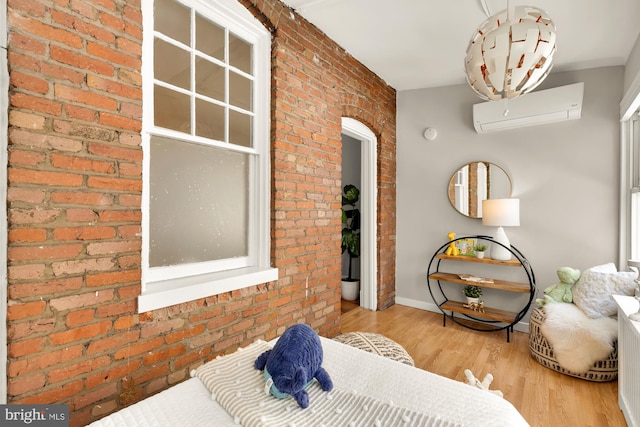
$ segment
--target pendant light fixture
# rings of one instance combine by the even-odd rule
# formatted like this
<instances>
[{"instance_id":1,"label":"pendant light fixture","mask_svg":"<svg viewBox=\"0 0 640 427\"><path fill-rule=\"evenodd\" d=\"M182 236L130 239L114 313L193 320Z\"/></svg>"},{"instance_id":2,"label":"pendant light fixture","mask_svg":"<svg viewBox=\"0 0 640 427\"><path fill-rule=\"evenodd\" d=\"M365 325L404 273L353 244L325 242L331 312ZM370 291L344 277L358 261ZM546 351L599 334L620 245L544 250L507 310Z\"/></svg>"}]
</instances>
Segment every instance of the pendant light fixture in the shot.
<instances>
[{"instance_id":1,"label":"pendant light fixture","mask_svg":"<svg viewBox=\"0 0 640 427\"><path fill-rule=\"evenodd\" d=\"M507 1L507 9L491 16L474 32L466 52L465 65L467 82L480 97L489 101L512 99L535 88L544 80L551 70L553 56L556 50L556 38L555 25L544 10L530 6L517 6L512 9Z\"/></svg>"}]
</instances>

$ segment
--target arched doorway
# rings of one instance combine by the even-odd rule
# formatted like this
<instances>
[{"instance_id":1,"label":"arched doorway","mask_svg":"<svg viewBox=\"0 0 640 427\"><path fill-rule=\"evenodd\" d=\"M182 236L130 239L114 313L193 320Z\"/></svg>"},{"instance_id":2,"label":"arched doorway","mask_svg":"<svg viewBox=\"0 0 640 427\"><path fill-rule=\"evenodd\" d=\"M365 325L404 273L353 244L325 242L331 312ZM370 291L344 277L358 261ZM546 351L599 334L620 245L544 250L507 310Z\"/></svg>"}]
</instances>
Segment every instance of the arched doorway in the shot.
<instances>
[{"instance_id":1,"label":"arched doorway","mask_svg":"<svg viewBox=\"0 0 640 427\"><path fill-rule=\"evenodd\" d=\"M360 142L360 180L361 190L360 195L361 225L360 234L361 240L360 273L361 290L360 295L360 306L370 310L377 310L377 235L376 220L377 198L377 138L370 129L358 121L350 118L342 117L342 133Z\"/></svg>"}]
</instances>

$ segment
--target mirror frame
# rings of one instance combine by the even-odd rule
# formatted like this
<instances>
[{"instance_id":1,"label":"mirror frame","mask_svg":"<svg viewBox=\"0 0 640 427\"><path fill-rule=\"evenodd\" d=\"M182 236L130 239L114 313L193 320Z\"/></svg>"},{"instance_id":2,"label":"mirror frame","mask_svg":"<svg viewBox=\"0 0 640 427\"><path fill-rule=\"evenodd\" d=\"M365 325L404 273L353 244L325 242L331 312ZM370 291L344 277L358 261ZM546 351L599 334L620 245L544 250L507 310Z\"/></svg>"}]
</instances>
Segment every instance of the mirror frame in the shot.
<instances>
[{"instance_id":1,"label":"mirror frame","mask_svg":"<svg viewBox=\"0 0 640 427\"><path fill-rule=\"evenodd\" d=\"M501 172L506 179L506 184L508 184L508 194L497 194L492 197L490 188L485 189L487 197L481 200L488 198L510 198L512 194L513 188L511 178L504 168L494 163L487 161L474 161L465 164L458 168L453 174L448 183L447 192L447 197L453 208L459 213L464 216L475 219L479 219L483 217L478 212L478 204L482 202L478 199L478 203L470 203L470 212L466 213L460 209L456 205L455 188L458 176L464 169L473 165L481 163L487 165L487 176L491 176L492 165L499 173ZM478 194L478 189L476 185L475 193ZM489 186L491 182L487 182L487 186ZM469 199L473 202L475 200Z\"/></svg>"}]
</instances>

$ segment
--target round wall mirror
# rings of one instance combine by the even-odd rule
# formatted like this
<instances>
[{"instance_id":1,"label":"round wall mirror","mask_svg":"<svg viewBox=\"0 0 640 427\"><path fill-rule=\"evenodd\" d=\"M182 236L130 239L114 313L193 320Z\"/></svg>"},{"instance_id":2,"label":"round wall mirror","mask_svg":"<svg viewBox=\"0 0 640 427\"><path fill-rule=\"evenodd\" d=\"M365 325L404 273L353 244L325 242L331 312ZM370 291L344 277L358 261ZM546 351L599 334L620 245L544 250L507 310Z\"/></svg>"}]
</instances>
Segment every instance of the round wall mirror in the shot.
<instances>
[{"instance_id":1,"label":"round wall mirror","mask_svg":"<svg viewBox=\"0 0 640 427\"><path fill-rule=\"evenodd\" d=\"M510 198L512 189L511 180L507 173L500 167L495 164L484 161L478 161L469 163L463 166L454 173L449 182L448 189L448 196L452 205L457 211L466 216L473 218L482 218L482 201L487 199Z\"/></svg>"}]
</instances>

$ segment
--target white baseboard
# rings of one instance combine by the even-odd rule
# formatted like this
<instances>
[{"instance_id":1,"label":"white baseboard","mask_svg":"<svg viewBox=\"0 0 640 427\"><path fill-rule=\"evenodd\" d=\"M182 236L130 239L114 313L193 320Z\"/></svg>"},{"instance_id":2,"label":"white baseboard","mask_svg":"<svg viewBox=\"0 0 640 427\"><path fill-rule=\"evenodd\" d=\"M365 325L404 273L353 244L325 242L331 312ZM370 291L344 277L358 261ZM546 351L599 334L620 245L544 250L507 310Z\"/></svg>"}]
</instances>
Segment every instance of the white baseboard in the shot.
<instances>
[{"instance_id":1,"label":"white baseboard","mask_svg":"<svg viewBox=\"0 0 640 427\"><path fill-rule=\"evenodd\" d=\"M396 296L395 300L396 304L424 310L437 313L442 314L442 313L437 305L433 303L424 301L405 298ZM514 326L514 330L525 333L529 333L529 323L520 321Z\"/></svg>"}]
</instances>

